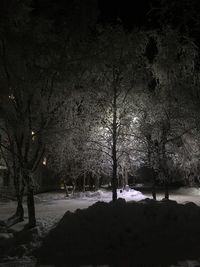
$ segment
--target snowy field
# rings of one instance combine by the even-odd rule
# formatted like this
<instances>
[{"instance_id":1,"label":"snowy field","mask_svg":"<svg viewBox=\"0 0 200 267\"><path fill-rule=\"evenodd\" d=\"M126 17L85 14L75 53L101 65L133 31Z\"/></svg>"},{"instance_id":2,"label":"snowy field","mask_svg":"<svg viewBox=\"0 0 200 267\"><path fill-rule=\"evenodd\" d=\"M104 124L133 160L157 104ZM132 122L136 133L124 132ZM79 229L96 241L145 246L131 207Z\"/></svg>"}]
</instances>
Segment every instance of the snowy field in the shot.
<instances>
[{"instance_id":1,"label":"snowy field","mask_svg":"<svg viewBox=\"0 0 200 267\"><path fill-rule=\"evenodd\" d=\"M98 201L103 201L108 202L112 200L112 195L110 191L102 190L98 190L100 191L94 192L88 191L84 193L76 193L72 196L66 197L64 192L55 192L43 193L36 195L35 194L36 214L40 221L41 220L45 220L45 221L62 217L67 210L72 212L77 209L81 209L86 208ZM12 201L8 201L4 202L0 202L0 220L4 220L6 219L15 212L16 203ZM131 190L128 192L125 191L121 193L118 189L118 197L124 198L127 201L133 200L137 201L146 198L141 192L135 190ZM26 203L24 203L25 209L25 218L27 215Z\"/></svg>"},{"instance_id":2,"label":"snowy field","mask_svg":"<svg viewBox=\"0 0 200 267\"><path fill-rule=\"evenodd\" d=\"M111 192L100 190L96 192L88 192L76 194L67 198L65 197L63 192L56 192L39 194L35 196L36 208L36 213L41 237L45 237L42 248L37 252L37 256L41 264L54 264L51 266L99 266L101 265L125 267L132 266L142 266L146 267L157 266L180 266L195 267L200 266L200 241L200 207L200 190L196 188L185 189L185 187L172 192L171 197L174 201L160 201L156 202L145 198L151 198L150 194L144 194L134 190L118 192L118 197L127 201L118 200L116 204L108 203L111 199ZM15 210L15 204L12 200L7 202L0 202L0 221L8 218ZM11 227L13 231L20 231L26 222ZM158 194L158 200L162 199L164 195ZM59 262L65 262L65 265L55 265ZM24 255L28 254L28 249ZM182 204L178 205L176 201ZM25 207L25 216L27 212ZM52 227L54 228L49 232Z\"/></svg>"},{"instance_id":3,"label":"snowy field","mask_svg":"<svg viewBox=\"0 0 200 267\"><path fill-rule=\"evenodd\" d=\"M66 211L70 211L73 212L77 209L83 209L88 207L98 201L103 201L107 202L111 201L112 194L108 191L104 190L100 190L96 192L75 193L75 196L71 196L66 198L64 192L56 192L42 193L35 196L36 211L36 215L40 223L44 224L48 229L63 216ZM179 203L183 204L188 202L192 202L199 206L200 206L200 189L194 188L180 188L180 189L170 192L170 199L177 201ZM130 200L138 201L147 198L152 198L151 194L149 193L142 194L141 192L135 190L125 191L124 190L122 194L118 189L118 197L123 198L127 201L132 201ZM0 220L5 220L15 212L16 207L16 203L12 201L0 201ZM157 198L158 200L162 200L163 194L158 193ZM27 218L27 212L26 203L24 203L25 211L25 218Z\"/></svg>"}]
</instances>

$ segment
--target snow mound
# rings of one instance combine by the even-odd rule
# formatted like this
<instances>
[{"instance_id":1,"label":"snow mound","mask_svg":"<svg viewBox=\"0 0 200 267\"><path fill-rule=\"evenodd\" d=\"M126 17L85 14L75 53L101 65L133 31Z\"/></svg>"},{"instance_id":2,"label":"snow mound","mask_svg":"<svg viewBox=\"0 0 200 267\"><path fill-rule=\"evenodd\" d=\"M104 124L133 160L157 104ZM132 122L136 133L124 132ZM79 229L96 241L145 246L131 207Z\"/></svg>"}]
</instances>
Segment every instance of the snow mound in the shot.
<instances>
[{"instance_id":1,"label":"snow mound","mask_svg":"<svg viewBox=\"0 0 200 267\"><path fill-rule=\"evenodd\" d=\"M106 264L113 266L162 266L162 264L172 264L177 266L178 262L189 259L198 259L200 247L199 241L200 233L200 208L193 203L188 203L184 205L178 204L174 201L156 201L149 199L144 199L138 202L127 202L121 198L114 202L98 202L84 210L77 210L75 213L67 212L55 228L44 238L42 246L35 254L38 259L40 264L72 264L76 266L92 264L96 266Z\"/></svg>"},{"instance_id":2,"label":"snow mound","mask_svg":"<svg viewBox=\"0 0 200 267\"><path fill-rule=\"evenodd\" d=\"M118 197L123 198L127 201L132 201L130 200L138 201L146 198L146 196L145 196L139 191L133 189L129 189L129 191L124 190L120 192L120 190L118 190Z\"/></svg>"}]
</instances>

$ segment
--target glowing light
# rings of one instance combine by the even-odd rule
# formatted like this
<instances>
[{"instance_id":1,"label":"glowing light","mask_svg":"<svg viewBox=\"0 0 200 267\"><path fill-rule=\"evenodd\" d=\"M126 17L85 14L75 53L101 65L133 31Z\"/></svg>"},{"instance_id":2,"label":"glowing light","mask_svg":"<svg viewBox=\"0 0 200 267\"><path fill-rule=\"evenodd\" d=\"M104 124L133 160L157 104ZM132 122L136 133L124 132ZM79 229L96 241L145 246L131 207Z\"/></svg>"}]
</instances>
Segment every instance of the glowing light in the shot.
<instances>
[{"instance_id":1,"label":"glowing light","mask_svg":"<svg viewBox=\"0 0 200 267\"><path fill-rule=\"evenodd\" d=\"M31 131L32 139L34 142L35 138L35 132L33 131Z\"/></svg>"},{"instance_id":2,"label":"glowing light","mask_svg":"<svg viewBox=\"0 0 200 267\"><path fill-rule=\"evenodd\" d=\"M43 159L43 160L42 164L46 166L47 164L47 160L45 156Z\"/></svg>"},{"instance_id":3,"label":"glowing light","mask_svg":"<svg viewBox=\"0 0 200 267\"><path fill-rule=\"evenodd\" d=\"M13 94L12 94L8 96L10 98L8 99L14 100L15 98Z\"/></svg>"}]
</instances>

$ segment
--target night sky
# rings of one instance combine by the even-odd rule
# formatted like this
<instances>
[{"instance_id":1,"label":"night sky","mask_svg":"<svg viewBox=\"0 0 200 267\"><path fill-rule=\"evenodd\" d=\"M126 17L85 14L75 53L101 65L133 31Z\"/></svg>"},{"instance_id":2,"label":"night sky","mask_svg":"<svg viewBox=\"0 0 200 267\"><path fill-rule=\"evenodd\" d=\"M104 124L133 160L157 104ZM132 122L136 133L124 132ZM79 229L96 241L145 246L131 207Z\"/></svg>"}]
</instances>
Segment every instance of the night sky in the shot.
<instances>
[{"instance_id":1,"label":"night sky","mask_svg":"<svg viewBox=\"0 0 200 267\"><path fill-rule=\"evenodd\" d=\"M168 24L173 28L177 28L184 33L186 33L193 37L199 43L199 27L200 1L196 0L176 0L172 1L162 0L137 0L133 1L97 0L76 1L72 0L60 0L56 1L52 0L34 0L33 5L33 15L49 18L56 21L59 26L63 25L67 25L72 22L77 25L86 23L91 26L99 24L106 25L110 24L114 25L118 24L122 24L126 30L131 30L135 28L149 30L160 29Z\"/></svg>"},{"instance_id":2,"label":"night sky","mask_svg":"<svg viewBox=\"0 0 200 267\"><path fill-rule=\"evenodd\" d=\"M100 17L102 22L114 22L114 23L119 19L121 20L125 27L132 28L130 27L139 26L147 26L148 22L148 14L147 14L150 9L150 2L144 0L138 1L113 1L99 0L99 5L101 13Z\"/></svg>"},{"instance_id":3,"label":"night sky","mask_svg":"<svg viewBox=\"0 0 200 267\"><path fill-rule=\"evenodd\" d=\"M135 27L133 26L139 27L144 25L148 26L149 22L148 13L152 5L152 1L148 0L124 1L119 1L109 0L111 1L103 0L94 1L92 0L86 0L82 6L83 10L84 8L89 11L88 12L92 11L93 13L92 7L96 6L97 12L96 14L98 23L109 24L107 23L116 24L120 19L125 27L130 28ZM35 14L42 14L48 16L54 16L57 18L60 16L67 16L70 14L76 16L76 15L73 9L74 3L78 3L78 1L65 1L61 0L57 1L49 0L35 0L34 2Z\"/></svg>"}]
</instances>

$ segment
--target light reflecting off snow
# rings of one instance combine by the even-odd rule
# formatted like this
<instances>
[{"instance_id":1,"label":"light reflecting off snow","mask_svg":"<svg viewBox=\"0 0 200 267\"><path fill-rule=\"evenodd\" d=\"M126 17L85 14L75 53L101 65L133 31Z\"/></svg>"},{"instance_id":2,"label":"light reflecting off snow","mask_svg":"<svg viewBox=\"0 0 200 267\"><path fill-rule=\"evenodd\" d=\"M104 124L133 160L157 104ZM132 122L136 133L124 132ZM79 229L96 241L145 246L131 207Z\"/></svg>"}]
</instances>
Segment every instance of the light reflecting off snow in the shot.
<instances>
[{"instance_id":1,"label":"light reflecting off snow","mask_svg":"<svg viewBox=\"0 0 200 267\"><path fill-rule=\"evenodd\" d=\"M200 188L198 187L192 187L190 188L186 187L182 187L177 190L176 191L177 194L186 195L196 196L200 196Z\"/></svg>"},{"instance_id":2,"label":"light reflecting off snow","mask_svg":"<svg viewBox=\"0 0 200 267\"><path fill-rule=\"evenodd\" d=\"M68 199L80 199L84 201L99 201L99 200L103 201L108 202L112 200L112 193L111 191L103 190L97 190L99 191L91 192L93 191L80 192L70 195ZM118 188L117 193L118 198L122 198L126 200L127 201L138 201L146 198L146 196L142 194L142 193L138 191L133 189L129 189L129 191L119 189Z\"/></svg>"}]
</instances>

